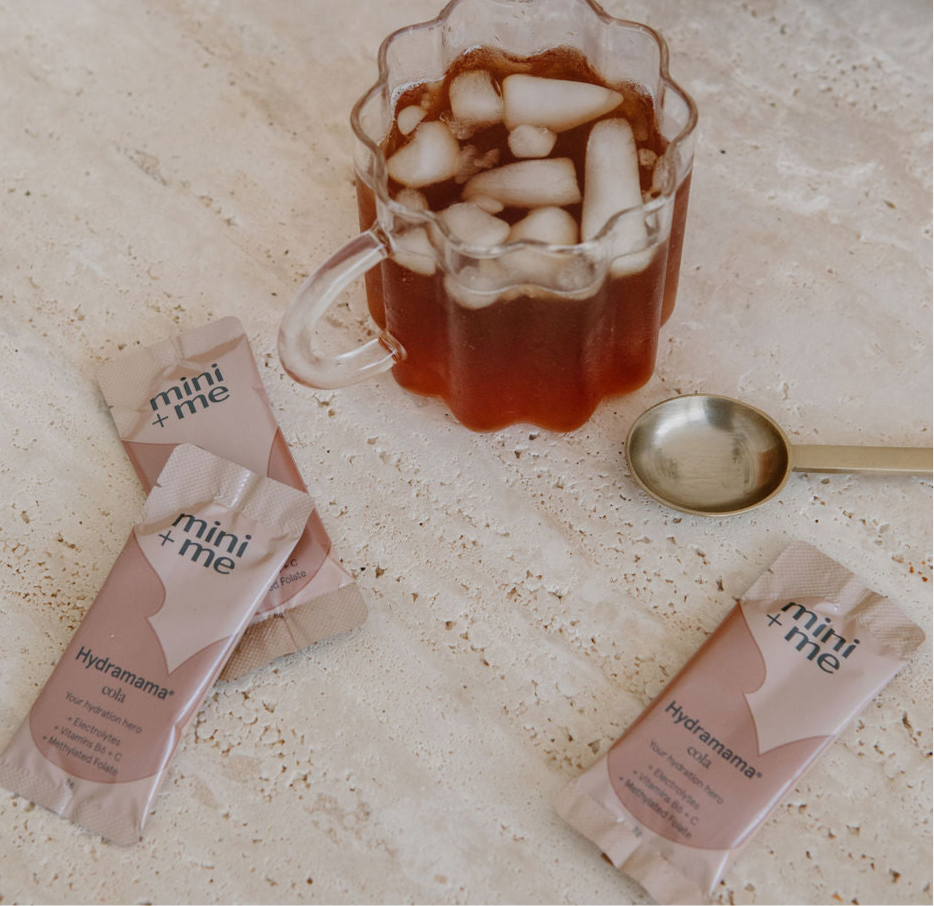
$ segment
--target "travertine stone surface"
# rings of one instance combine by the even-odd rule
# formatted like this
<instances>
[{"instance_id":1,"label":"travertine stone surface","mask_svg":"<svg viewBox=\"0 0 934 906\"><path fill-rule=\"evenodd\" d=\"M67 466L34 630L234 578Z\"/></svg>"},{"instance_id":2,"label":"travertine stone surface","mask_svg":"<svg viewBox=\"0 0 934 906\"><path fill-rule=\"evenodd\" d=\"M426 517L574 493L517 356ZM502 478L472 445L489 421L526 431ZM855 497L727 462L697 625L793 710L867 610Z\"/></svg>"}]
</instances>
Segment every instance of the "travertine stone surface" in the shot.
<instances>
[{"instance_id":1,"label":"travertine stone surface","mask_svg":"<svg viewBox=\"0 0 934 906\"><path fill-rule=\"evenodd\" d=\"M0 902L644 902L644 896L554 815L550 804L559 787L612 743L785 544L795 537L815 544L901 604L931 635L931 482L913 479L795 474L778 501L745 516L708 521L664 511L637 490L624 465L623 438L636 413L671 394L701 390L741 397L770 412L801 442L931 444L930 176L930 8L914 0L608 1L608 11L651 23L670 39L673 73L697 99L701 120L680 301L663 335L656 378L636 394L604 405L586 427L564 436L520 426L484 436L466 432L438 402L405 394L389 376L342 391L312 391L291 383L279 366L274 339L284 307L304 276L356 232L348 111L375 77L375 51L387 32L438 12L432 0L284 0L274 3L197 0L0 0L0 412L0 566L0 746L10 738L96 593L139 512L143 497L92 379L97 366L121 350L221 315L236 314L248 328L272 402L340 555L366 594L372 613L362 629L215 689L181 747L139 846L120 850L15 796L0 794ZM931 903L931 658L928 644L798 786L728 874L717 896L722 903ZM325 322L322 343L346 348L371 334L359 285Z\"/></svg>"}]
</instances>

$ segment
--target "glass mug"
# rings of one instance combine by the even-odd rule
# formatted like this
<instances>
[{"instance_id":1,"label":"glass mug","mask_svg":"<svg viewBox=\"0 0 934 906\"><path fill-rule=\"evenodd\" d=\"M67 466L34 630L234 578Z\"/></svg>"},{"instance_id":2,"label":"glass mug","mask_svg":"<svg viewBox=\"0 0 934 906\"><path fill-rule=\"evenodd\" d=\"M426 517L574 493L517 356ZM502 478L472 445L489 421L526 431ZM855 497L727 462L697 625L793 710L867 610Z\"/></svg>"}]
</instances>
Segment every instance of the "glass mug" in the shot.
<instances>
[{"instance_id":1,"label":"glass mug","mask_svg":"<svg viewBox=\"0 0 934 906\"><path fill-rule=\"evenodd\" d=\"M474 430L493 430L518 422L564 432L583 425L603 398L635 390L649 379L654 369L659 328L670 315L675 304L693 158L696 109L692 99L669 78L667 46L659 34L647 26L610 17L590 0L453 0L435 20L399 30L384 40L379 52L379 80L356 104L350 117L355 137L355 166L361 233L325 262L300 288L280 327L279 348L283 367L295 380L313 387L337 389L392 368L397 382L413 392L441 397L460 422ZM465 53L479 47L501 52L522 70L522 60L568 46L584 57L606 86L634 85L653 102L656 128L664 144L654 166L653 189L640 204L616 213L592 239L565 246L526 238L489 246L468 243L454 234L434 212L405 205L391 197L384 145L393 128L395 105L408 86L439 83ZM318 321L350 282L365 274L369 312L381 331L378 338L337 357L315 353L312 340Z\"/></svg>"}]
</instances>

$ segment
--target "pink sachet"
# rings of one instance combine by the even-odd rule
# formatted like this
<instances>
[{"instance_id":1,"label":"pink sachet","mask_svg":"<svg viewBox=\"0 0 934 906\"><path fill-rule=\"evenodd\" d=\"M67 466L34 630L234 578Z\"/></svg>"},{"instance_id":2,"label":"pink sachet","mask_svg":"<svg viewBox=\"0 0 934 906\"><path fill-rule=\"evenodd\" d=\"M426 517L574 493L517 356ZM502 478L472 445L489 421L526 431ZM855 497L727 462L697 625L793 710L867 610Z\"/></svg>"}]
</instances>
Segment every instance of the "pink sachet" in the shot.
<instances>
[{"instance_id":1,"label":"pink sachet","mask_svg":"<svg viewBox=\"0 0 934 906\"><path fill-rule=\"evenodd\" d=\"M849 570L800 541L791 545L759 579L679 673L606 754L562 791L555 805L560 816L599 846L615 866L640 883L660 903L704 903L742 848L818 756L886 684L924 640L924 633L891 602L868 589Z\"/></svg>"},{"instance_id":2,"label":"pink sachet","mask_svg":"<svg viewBox=\"0 0 934 906\"><path fill-rule=\"evenodd\" d=\"M244 329L236 318L228 317L182 333L148 347L123 354L99 370L98 381L128 455L147 492L176 444L190 443L303 491L306 487L273 414ZM296 652L315 642L355 628L366 619L366 607L356 583L338 559L316 510L290 557L270 585L244 638L222 673L221 679L232 679L281 656Z\"/></svg>"},{"instance_id":3,"label":"pink sachet","mask_svg":"<svg viewBox=\"0 0 934 906\"><path fill-rule=\"evenodd\" d=\"M260 601L303 531L314 505L309 495L189 445L176 447L145 503L143 513L89 610L28 714L0 758L0 784L122 845L136 842L176 747L250 622Z\"/></svg>"}]
</instances>

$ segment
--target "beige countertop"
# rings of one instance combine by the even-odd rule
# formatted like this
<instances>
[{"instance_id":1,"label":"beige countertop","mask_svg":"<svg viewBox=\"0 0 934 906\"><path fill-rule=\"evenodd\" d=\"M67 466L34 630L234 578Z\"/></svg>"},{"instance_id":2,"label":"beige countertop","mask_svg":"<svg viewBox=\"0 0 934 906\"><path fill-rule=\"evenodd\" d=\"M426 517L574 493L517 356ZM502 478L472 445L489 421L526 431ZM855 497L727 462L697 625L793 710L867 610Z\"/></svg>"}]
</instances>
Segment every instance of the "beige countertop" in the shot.
<instances>
[{"instance_id":1,"label":"beige countertop","mask_svg":"<svg viewBox=\"0 0 934 906\"><path fill-rule=\"evenodd\" d=\"M914 479L795 474L777 501L746 515L711 521L663 510L637 489L626 468L622 441L635 414L667 396L699 390L741 397L771 413L798 442L931 445L930 7L914 0L607 1L608 11L652 24L669 39L673 75L696 97L701 117L679 304L662 335L656 376L636 394L604 404L582 430L562 435L521 426L479 435L458 426L440 402L408 395L387 376L341 391L309 391L286 378L276 357L276 328L288 301L306 274L357 232L348 111L375 78L375 50L392 29L436 14L432 0L292 0L274 3L198 0L0 0L0 413L0 568L0 746L9 739L74 632L138 516L143 497L94 382L96 368L121 350L230 313L245 323L278 418L344 564L358 580L371 610L362 628L215 688L179 749L138 846L118 849L21 798L0 793L0 902L645 902L645 895L553 814L554 794L617 738L767 565L794 538L813 543L900 604L931 635L931 482ZM727 874L717 896L722 903L931 903L931 655L927 644L794 790ZM325 323L324 342L347 348L372 333L359 285Z\"/></svg>"}]
</instances>

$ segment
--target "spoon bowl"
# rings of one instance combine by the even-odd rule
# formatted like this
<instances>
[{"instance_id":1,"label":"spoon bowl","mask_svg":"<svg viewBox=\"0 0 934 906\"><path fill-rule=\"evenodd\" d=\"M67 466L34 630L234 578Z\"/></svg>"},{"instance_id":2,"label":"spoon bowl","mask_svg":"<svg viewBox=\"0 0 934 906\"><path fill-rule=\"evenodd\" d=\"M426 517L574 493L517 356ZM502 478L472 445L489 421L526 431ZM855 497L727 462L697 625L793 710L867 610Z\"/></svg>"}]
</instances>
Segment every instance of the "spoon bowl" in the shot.
<instances>
[{"instance_id":1,"label":"spoon bowl","mask_svg":"<svg viewBox=\"0 0 934 906\"><path fill-rule=\"evenodd\" d=\"M648 494L667 506L693 515L726 516L741 513L767 502L781 491L793 470L819 472L879 472L893 474L931 475L932 450L911 448L792 445L779 425L765 413L752 406L727 397L707 394L693 394L665 400L644 412L631 427L626 444L626 457L632 477Z\"/></svg>"}]
</instances>

